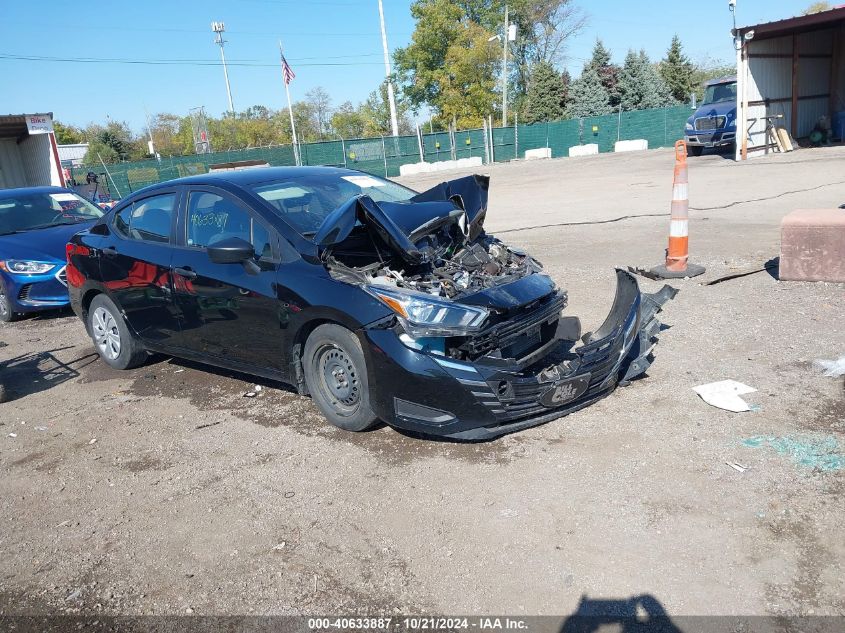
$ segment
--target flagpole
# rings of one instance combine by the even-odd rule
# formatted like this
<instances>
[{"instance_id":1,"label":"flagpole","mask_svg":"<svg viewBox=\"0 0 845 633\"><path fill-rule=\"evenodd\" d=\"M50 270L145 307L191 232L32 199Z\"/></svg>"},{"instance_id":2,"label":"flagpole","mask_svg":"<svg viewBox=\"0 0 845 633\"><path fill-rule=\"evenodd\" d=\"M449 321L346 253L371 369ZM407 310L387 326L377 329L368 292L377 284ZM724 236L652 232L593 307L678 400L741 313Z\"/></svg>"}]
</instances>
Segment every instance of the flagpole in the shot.
<instances>
[{"instance_id":1,"label":"flagpole","mask_svg":"<svg viewBox=\"0 0 845 633\"><path fill-rule=\"evenodd\" d=\"M282 70L282 77L285 88L292 132L292 137L295 162L297 166L301 166L301 159L299 154L299 150L295 126L288 81L285 80L283 50L281 40L279 40L280 59L280 63Z\"/></svg>"}]
</instances>

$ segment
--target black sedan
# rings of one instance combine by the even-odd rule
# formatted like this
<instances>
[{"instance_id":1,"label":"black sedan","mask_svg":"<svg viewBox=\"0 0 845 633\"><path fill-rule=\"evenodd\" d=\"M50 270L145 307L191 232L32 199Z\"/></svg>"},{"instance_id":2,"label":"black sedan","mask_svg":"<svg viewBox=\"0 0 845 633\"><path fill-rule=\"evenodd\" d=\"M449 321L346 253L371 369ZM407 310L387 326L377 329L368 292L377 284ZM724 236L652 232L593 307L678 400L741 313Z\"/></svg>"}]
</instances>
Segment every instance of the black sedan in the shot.
<instances>
[{"instance_id":1,"label":"black sedan","mask_svg":"<svg viewBox=\"0 0 845 633\"><path fill-rule=\"evenodd\" d=\"M534 258L484 232L489 178L474 175L443 183L422 194L365 173L335 168L266 168L195 176L158 184L134 193L68 244L67 276L73 310L82 318L104 361L121 370L141 364L149 352L159 352L286 382L312 397L329 422L349 431L365 430L380 419L396 427L430 435L469 440L485 439L546 422L588 405L645 372L660 327L655 314L675 291L667 286L657 294L641 293L633 276L617 269L617 293L610 315L596 331L582 336L579 319L561 314L568 300Z\"/></svg>"}]
</instances>

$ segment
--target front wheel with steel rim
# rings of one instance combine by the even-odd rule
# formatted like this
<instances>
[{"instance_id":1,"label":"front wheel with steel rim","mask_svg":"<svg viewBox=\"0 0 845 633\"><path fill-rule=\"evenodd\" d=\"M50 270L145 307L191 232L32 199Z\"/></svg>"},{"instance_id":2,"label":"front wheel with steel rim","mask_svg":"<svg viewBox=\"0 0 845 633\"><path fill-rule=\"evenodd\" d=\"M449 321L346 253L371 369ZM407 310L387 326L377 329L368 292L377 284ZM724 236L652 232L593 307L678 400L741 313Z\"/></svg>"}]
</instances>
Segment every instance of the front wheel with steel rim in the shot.
<instances>
[{"instance_id":1,"label":"front wheel with steel rim","mask_svg":"<svg viewBox=\"0 0 845 633\"><path fill-rule=\"evenodd\" d=\"M5 285L1 279L0 282L0 321L5 322L10 322L15 320L18 318L18 314L13 311L6 289Z\"/></svg>"},{"instance_id":2,"label":"front wheel with steel rim","mask_svg":"<svg viewBox=\"0 0 845 633\"><path fill-rule=\"evenodd\" d=\"M88 330L100 356L111 366L118 369L128 369L139 365L143 363L147 355L144 349L139 345L130 332L120 312L112 301L106 295L97 295L91 303L88 310Z\"/></svg>"},{"instance_id":3,"label":"front wheel with steel rim","mask_svg":"<svg viewBox=\"0 0 845 633\"><path fill-rule=\"evenodd\" d=\"M306 342L303 355L303 365L306 382L311 396L327 419L334 425L349 431L362 431L372 426L378 419L370 407L365 360L360 343L353 333L341 326L333 324L324 324L314 330Z\"/></svg>"}]
</instances>

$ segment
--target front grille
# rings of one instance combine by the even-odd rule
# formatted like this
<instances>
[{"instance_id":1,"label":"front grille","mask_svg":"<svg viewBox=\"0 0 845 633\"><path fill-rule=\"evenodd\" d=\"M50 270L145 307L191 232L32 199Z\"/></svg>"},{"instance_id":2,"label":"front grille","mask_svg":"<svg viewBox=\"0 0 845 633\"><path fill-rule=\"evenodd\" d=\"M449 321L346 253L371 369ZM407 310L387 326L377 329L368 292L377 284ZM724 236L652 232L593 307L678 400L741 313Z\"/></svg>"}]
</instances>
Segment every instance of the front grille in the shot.
<instances>
[{"instance_id":1,"label":"front grille","mask_svg":"<svg viewBox=\"0 0 845 633\"><path fill-rule=\"evenodd\" d=\"M19 292L18 297L18 301L29 301L32 288L33 284L27 284L23 286Z\"/></svg>"},{"instance_id":2,"label":"front grille","mask_svg":"<svg viewBox=\"0 0 845 633\"><path fill-rule=\"evenodd\" d=\"M715 130L723 128L725 124L725 116L717 116L715 117L703 117L695 119L695 129L699 131Z\"/></svg>"},{"instance_id":3,"label":"front grille","mask_svg":"<svg viewBox=\"0 0 845 633\"><path fill-rule=\"evenodd\" d=\"M66 266L62 266L62 268L56 273L55 277L63 286L67 287L68 283L67 282L67 277Z\"/></svg>"},{"instance_id":4,"label":"front grille","mask_svg":"<svg viewBox=\"0 0 845 633\"><path fill-rule=\"evenodd\" d=\"M495 349L500 349L504 358L518 357L531 352L554 335L554 325L560 317L561 311L566 307L567 299L566 293L562 292L540 300L539 304L525 310L519 315L495 325L468 340L458 348L474 358Z\"/></svg>"}]
</instances>

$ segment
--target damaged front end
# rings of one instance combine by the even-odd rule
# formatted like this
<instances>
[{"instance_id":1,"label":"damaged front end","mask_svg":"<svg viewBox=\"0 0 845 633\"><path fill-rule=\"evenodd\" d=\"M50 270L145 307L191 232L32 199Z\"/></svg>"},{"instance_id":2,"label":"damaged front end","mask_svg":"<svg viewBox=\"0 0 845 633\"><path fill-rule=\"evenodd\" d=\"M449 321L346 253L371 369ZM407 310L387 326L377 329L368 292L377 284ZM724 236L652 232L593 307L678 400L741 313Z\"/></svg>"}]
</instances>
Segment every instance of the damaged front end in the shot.
<instances>
[{"instance_id":1,"label":"damaged front end","mask_svg":"<svg viewBox=\"0 0 845 633\"><path fill-rule=\"evenodd\" d=\"M557 287L537 260L483 232L489 180L479 175L444 183L405 202L377 202L362 195L329 215L315 238L326 268L334 279L357 285L391 309L395 316L367 326L361 334L369 343L367 354L373 406L382 419L402 428L463 440L487 439L546 422L588 405L647 371L660 328L655 314L678 291L666 285L656 294L641 293L635 277L618 268L616 296L609 315L597 331L582 335L579 319L561 314L567 304L567 293Z\"/></svg>"}]
</instances>

